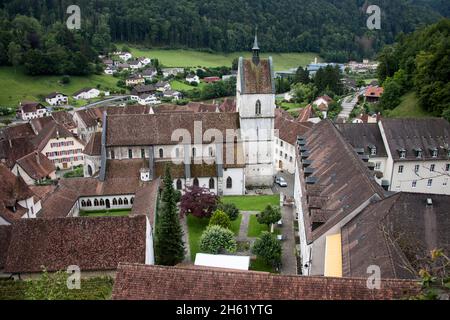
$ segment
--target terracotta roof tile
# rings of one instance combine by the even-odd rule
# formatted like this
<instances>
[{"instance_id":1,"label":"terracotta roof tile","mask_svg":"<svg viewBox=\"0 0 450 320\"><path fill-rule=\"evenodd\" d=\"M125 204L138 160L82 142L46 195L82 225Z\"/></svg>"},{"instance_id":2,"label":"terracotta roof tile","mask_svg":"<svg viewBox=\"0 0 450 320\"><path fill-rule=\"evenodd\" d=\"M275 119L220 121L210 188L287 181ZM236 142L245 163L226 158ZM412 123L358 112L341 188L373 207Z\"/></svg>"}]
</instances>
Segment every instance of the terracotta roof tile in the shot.
<instances>
[{"instance_id":1,"label":"terracotta roof tile","mask_svg":"<svg viewBox=\"0 0 450 320\"><path fill-rule=\"evenodd\" d=\"M102 132L95 132L95 133L91 135L90 139L86 145L84 149L83 153L90 156L100 156L101 154L101 144Z\"/></svg>"},{"instance_id":2,"label":"terracotta roof tile","mask_svg":"<svg viewBox=\"0 0 450 320\"><path fill-rule=\"evenodd\" d=\"M271 60L267 59L261 59L259 64L255 65L251 59L242 59L240 67L241 77L241 82L242 86L241 89L243 94L274 94L273 78L272 80Z\"/></svg>"},{"instance_id":3,"label":"terracotta roof tile","mask_svg":"<svg viewBox=\"0 0 450 320\"><path fill-rule=\"evenodd\" d=\"M275 130L278 130L278 138L289 143L290 144L296 146L297 137L300 135L304 135L307 131L311 129L314 123L308 122L301 122L295 119L287 112L281 109L276 109L275 116Z\"/></svg>"},{"instance_id":4,"label":"terracotta roof tile","mask_svg":"<svg viewBox=\"0 0 450 320\"><path fill-rule=\"evenodd\" d=\"M54 173L56 169L54 165L46 156L41 153L36 151L29 154L17 160L17 163L32 179L37 180L43 179L49 176L53 171Z\"/></svg>"},{"instance_id":5,"label":"terracotta roof tile","mask_svg":"<svg viewBox=\"0 0 450 320\"><path fill-rule=\"evenodd\" d=\"M334 300L361 300L384 299L400 299L417 294L420 288L418 282L399 280L382 280L380 289L371 290L367 288L366 279L362 278L333 278L277 275L260 272L251 272L214 269L141 265L124 263L119 265L113 291L113 299L160 300Z\"/></svg>"},{"instance_id":6,"label":"terracotta roof tile","mask_svg":"<svg viewBox=\"0 0 450 320\"><path fill-rule=\"evenodd\" d=\"M144 263L146 248L146 219L143 215L135 217L102 217L96 218L84 217L53 219L21 219L14 224L4 272L18 273L41 272L44 265L48 271L66 270L69 265L78 265L84 271L115 270L119 262Z\"/></svg>"},{"instance_id":7,"label":"terracotta roof tile","mask_svg":"<svg viewBox=\"0 0 450 320\"><path fill-rule=\"evenodd\" d=\"M0 270L2 270L6 262L6 259L10 242L11 238L11 234L12 226L10 225L0 225Z\"/></svg>"}]
</instances>

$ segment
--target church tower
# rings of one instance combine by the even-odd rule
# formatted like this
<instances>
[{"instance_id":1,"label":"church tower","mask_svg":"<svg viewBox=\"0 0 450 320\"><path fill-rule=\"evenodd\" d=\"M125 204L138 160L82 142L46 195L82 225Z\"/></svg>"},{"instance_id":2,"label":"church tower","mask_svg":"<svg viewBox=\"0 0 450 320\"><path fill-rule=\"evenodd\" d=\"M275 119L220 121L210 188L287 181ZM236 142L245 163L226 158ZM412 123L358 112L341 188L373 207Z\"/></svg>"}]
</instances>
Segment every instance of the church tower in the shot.
<instances>
[{"instance_id":1,"label":"church tower","mask_svg":"<svg viewBox=\"0 0 450 320\"><path fill-rule=\"evenodd\" d=\"M238 66L236 104L240 119L240 125L246 163L245 174L246 186L271 186L273 182L274 169L273 168L274 119L275 113L275 89L274 72L272 58L264 59L260 58L260 50L257 35L256 33L252 50L252 58L246 58L240 57Z\"/></svg>"}]
</instances>

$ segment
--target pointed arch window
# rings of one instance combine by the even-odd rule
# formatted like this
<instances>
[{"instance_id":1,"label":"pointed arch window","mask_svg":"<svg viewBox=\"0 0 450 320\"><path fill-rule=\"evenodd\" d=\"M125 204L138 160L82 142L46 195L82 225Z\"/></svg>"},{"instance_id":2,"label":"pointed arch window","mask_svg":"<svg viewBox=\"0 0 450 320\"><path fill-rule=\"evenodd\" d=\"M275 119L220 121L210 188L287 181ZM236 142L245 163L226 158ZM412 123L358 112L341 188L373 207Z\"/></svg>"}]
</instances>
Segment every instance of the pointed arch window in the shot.
<instances>
[{"instance_id":1,"label":"pointed arch window","mask_svg":"<svg viewBox=\"0 0 450 320\"><path fill-rule=\"evenodd\" d=\"M199 182L198 178L194 178L193 183L194 186L198 187L199 186Z\"/></svg>"},{"instance_id":2,"label":"pointed arch window","mask_svg":"<svg viewBox=\"0 0 450 320\"><path fill-rule=\"evenodd\" d=\"M94 206L99 206L99 202L98 199L94 199Z\"/></svg>"},{"instance_id":3,"label":"pointed arch window","mask_svg":"<svg viewBox=\"0 0 450 320\"><path fill-rule=\"evenodd\" d=\"M92 206L92 204L91 200L87 200L87 206L90 207Z\"/></svg>"},{"instance_id":4,"label":"pointed arch window","mask_svg":"<svg viewBox=\"0 0 450 320\"><path fill-rule=\"evenodd\" d=\"M105 203L104 199L100 199L100 205L103 206L105 205Z\"/></svg>"},{"instance_id":5,"label":"pointed arch window","mask_svg":"<svg viewBox=\"0 0 450 320\"><path fill-rule=\"evenodd\" d=\"M113 198L113 202L112 200L113 205L117 205L117 199L115 198Z\"/></svg>"},{"instance_id":6,"label":"pointed arch window","mask_svg":"<svg viewBox=\"0 0 450 320\"><path fill-rule=\"evenodd\" d=\"M177 190L181 190L182 188L182 182L179 178L176 183L176 186Z\"/></svg>"},{"instance_id":7,"label":"pointed arch window","mask_svg":"<svg viewBox=\"0 0 450 320\"><path fill-rule=\"evenodd\" d=\"M214 189L215 187L215 183L214 178L210 178L209 181L209 189Z\"/></svg>"},{"instance_id":8,"label":"pointed arch window","mask_svg":"<svg viewBox=\"0 0 450 320\"><path fill-rule=\"evenodd\" d=\"M159 151L159 157L162 158L164 157L164 152L162 148L160 148Z\"/></svg>"},{"instance_id":9,"label":"pointed arch window","mask_svg":"<svg viewBox=\"0 0 450 320\"><path fill-rule=\"evenodd\" d=\"M261 115L261 104L260 100L258 100L256 101L255 110L255 114L257 115Z\"/></svg>"},{"instance_id":10,"label":"pointed arch window","mask_svg":"<svg viewBox=\"0 0 450 320\"><path fill-rule=\"evenodd\" d=\"M134 202L134 198L133 196L130 200L130 203L133 204Z\"/></svg>"},{"instance_id":11,"label":"pointed arch window","mask_svg":"<svg viewBox=\"0 0 450 320\"><path fill-rule=\"evenodd\" d=\"M81 202L81 206L84 207L86 207L86 203L85 200L82 200Z\"/></svg>"},{"instance_id":12,"label":"pointed arch window","mask_svg":"<svg viewBox=\"0 0 450 320\"><path fill-rule=\"evenodd\" d=\"M122 198L119 198L118 200L118 204L121 205L123 205L123 201Z\"/></svg>"},{"instance_id":13,"label":"pointed arch window","mask_svg":"<svg viewBox=\"0 0 450 320\"><path fill-rule=\"evenodd\" d=\"M227 189L231 189L232 187L232 178L230 177L228 177L226 181L226 187Z\"/></svg>"}]
</instances>

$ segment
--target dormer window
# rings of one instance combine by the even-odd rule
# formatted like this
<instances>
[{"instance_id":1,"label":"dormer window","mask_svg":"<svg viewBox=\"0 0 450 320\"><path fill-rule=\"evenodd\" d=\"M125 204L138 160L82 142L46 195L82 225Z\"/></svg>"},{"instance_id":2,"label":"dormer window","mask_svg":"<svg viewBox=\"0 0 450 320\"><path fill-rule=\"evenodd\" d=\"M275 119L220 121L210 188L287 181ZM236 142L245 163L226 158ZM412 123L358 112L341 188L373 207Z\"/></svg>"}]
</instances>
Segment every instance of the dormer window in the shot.
<instances>
[{"instance_id":1,"label":"dormer window","mask_svg":"<svg viewBox=\"0 0 450 320\"><path fill-rule=\"evenodd\" d=\"M406 150L402 148L403 149L400 149L398 150L400 159L405 159L406 157Z\"/></svg>"},{"instance_id":2,"label":"dormer window","mask_svg":"<svg viewBox=\"0 0 450 320\"><path fill-rule=\"evenodd\" d=\"M376 156L377 152L376 146L372 145L369 146L370 154L372 156Z\"/></svg>"},{"instance_id":3,"label":"dormer window","mask_svg":"<svg viewBox=\"0 0 450 320\"><path fill-rule=\"evenodd\" d=\"M422 153L423 153L421 148L416 148L415 150L416 158L420 158L422 157Z\"/></svg>"},{"instance_id":4,"label":"dormer window","mask_svg":"<svg viewBox=\"0 0 450 320\"><path fill-rule=\"evenodd\" d=\"M435 158L438 156L438 149L436 148L432 148L430 149L432 157Z\"/></svg>"},{"instance_id":5,"label":"dormer window","mask_svg":"<svg viewBox=\"0 0 450 320\"><path fill-rule=\"evenodd\" d=\"M255 110L255 114L257 115L261 115L261 104L260 100L258 100L256 101Z\"/></svg>"}]
</instances>

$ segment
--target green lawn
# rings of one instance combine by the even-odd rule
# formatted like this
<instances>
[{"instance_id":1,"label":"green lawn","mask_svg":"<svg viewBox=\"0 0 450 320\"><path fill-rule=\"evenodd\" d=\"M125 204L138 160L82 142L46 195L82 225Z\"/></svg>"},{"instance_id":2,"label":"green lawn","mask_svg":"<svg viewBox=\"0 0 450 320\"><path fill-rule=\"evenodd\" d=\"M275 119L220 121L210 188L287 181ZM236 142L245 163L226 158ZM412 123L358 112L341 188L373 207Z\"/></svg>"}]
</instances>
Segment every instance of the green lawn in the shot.
<instances>
[{"instance_id":1,"label":"green lawn","mask_svg":"<svg viewBox=\"0 0 450 320\"><path fill-rule=\"evenodd\" d=\"M25 100L39 100L39 95L44 96L54 91L58 91L66 94L71 95L78 90L87 87L95 87L100 84L101 89L108 89L117 90L116 84L118 79L108 75L93 75L86 77L80 77L70 76L71 80L69 84L65 85L60 84L61 76L36 76L36 77L25 75L21 68L17 68L16 72L13 67L0 67L0 105L9 106L17 106L20 101Z\"/></svg>"},{"instance_id":2,"label":"green lawn","mask_svg":"<svg viewBox=\"0 0 450 320\"><path fill-rule=\"evenodd\" d=\"M96 277L98 278L81 279L81 286L80 290L68 290L65 285L65 283L63 284L65 288L63 290L67 300L110 300L114 281L109 277ZM0 280L0 300L26 300L26 293L28 285L35 280L20 281L4 280Z\"/></svg>"},{"instance_id":3,"label":"green lawn","mask_svg":"<svg viewBox=\"0 0 450 320\"><path fill-rule=\"evenodd\" d=\"M431 115L420 107L416 96L414 92L409 92L401 97L401 103L394 109L388 113L388 117L394 118L409 117L429 117L433 115Z\"/></svg>"},{"instance_id":4,"label":"green lawn","mask_svg":"<svg viewBox=\"0 0 450 320\"><path fill-rule=\"evenodd\" d=\"M278 194L274 195L270 195L240 196L225 196L220 199L224 203L233 203L237 206L239 210L248 211L261 211L265 209L268 204L272 205L279 206L279 195Z\"/></svg>"},{"instance_id":5,"label":"green lawn","mask_svg":"<svg viewBox=\"0 0 450 320\"><path fill-rule=\"evenodd\" d=\"M248 234L247 232L248 237L259 237L262 232L265 231L270 232L270 227L269 229L267 225L261 224L257 221L256 215L250 215L248 230ZM281 233L281 230L276 226L274 226L274 230L273 235L277 235Z\"/></svg>"},{"instance_id":6,"label":"green lawn","mask_svg":"<svg viewBox=\"0 0 450 320\"><path fill-rule=\"evenodd\" d=\"M280 102L279 105L282 108L287 111L291 110L292 109L296 109L303 108L309 103L302 103L284 102Z\"/></svg>"},{"instance_id":7,"label":"green lawn","mask_svg":"<svg viewBox=\"0 0 450 320\"><path fill-rule=\"evenodd\" d=\"M86 211L80 210L79 216L83 217L101 217L122 216L127 216L131 213L131 209L114 209L112 210L104 210Z\"/></svg>"},{"instance_id":8,"label":"green lawn","mask_svg":"<svg viewBox=\"0 0 450 320\"><path fill-rule=\"evenodd\" d=\"M129 46L132 54L137 57L140 56L145 56L151 58L157 58L163 66L172 67L208 67L231 66L233 59L240 56L251 57L251 51L245 52L221 53L210 53L192 50L172 50L146 49L138 48ZM299 66L305 66L313 61L315 57L320 57L315 53L263 53L260 55L264 58L272 55L274 66L276 71L286 70L292 68L296 68ZM118 48L122 48L122 44L117 44Z\"/></svg>"},{"instance_id":9,"label":"green lawn","mask_svg":"<svg viewBox=\"0 0 450 320\"><path fill-rule=\"evenodd\" d=\"M181 81L177 80L174 80L170 82L172 89L172 90L183 91L189 91L197 88L200 89L206 85L204 82L202 82L197 86L192 86L185 83Z\"/></svg>"},{"instance_id":10,"label":"green lawn","mask_svg":"<svg viewBox=\"0 0 450 320\"><path fill-rule=\"evenodd\" d=\"M263 261L259 258L255 258L257 259L252 259L250 262L250 270L255 271L268 272L275 273L275 271L272 266L268 265Z\"/></svg>"},{"instance_id":11,"label":"green lawn","mask_svg":"<svg viewBox=\"0 0 450 320\"><path fill-rule=\"evenodd\" d=\"M189 238L189 243L190 249L191 259L194 263L195 259L196 253L200 252L199 245L199 241L201 236L203 232L209 224L209 218L199 218L188 214L187 218L187 222ZM236 220L232 221L231 231L237 236L239 232L239 228L242 220L242 215L240 215Z\"/></svg>"}]
</instances>

